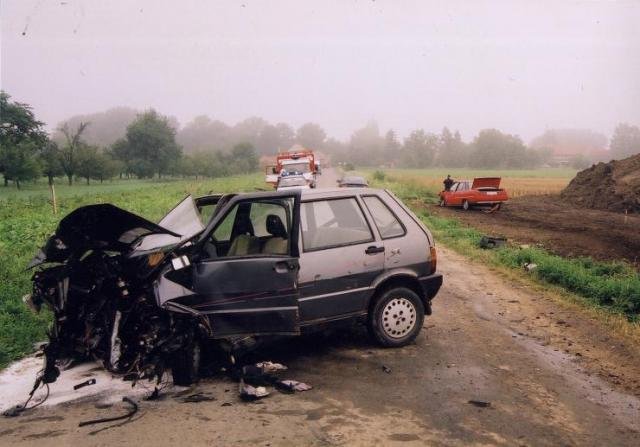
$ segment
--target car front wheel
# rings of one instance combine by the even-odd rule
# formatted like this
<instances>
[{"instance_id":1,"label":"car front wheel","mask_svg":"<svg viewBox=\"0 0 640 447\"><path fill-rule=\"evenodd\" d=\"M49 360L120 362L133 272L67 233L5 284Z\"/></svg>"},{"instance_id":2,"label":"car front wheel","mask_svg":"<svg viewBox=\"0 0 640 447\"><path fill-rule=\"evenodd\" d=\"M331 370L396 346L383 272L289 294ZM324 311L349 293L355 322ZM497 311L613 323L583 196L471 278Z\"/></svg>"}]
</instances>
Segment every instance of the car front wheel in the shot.
<instances>
[{"instance_id":1,"label":"car front wheel","mask_svg":"<svg viewBox=\"0 0 640 447\"><path fill-rule=\"evenodd\" d=\"M384 347L399 347L411 343L416 337L422 328L424 317L424 306L417 294L408 288L398 287L386 291L377 299L369 315L369 330L374 339Z\"/></svg>"},{"instance_id":2,"label":"car front wheel","mask_svg":"<svg viewBox=\"0 0 640 447\"><path fill-rule=\"evenodd\" d=\"M189 386L199 380L199 375L201 363L202 350L200 340L195 340L183 349L175 353L172 359L171 366L174 385L181 386Z\"/></svg>"}]
</instances>

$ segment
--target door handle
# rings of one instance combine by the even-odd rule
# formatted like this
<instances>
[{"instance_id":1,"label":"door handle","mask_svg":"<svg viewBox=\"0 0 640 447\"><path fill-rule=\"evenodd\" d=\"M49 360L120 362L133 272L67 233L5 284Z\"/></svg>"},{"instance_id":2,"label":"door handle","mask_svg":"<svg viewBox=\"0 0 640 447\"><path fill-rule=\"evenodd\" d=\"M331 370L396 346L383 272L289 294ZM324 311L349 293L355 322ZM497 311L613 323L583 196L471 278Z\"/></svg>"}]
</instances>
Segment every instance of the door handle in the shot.
<instances>
[{"instance_id":1,"label":"door handle","mask_svg":"<svg viewBox=\"0 0 640 447\"><path fill-rule=\"evenodd\" d=\"M279 261L281 262L276 262L274 266L274 271L277 273L285 273L296 270L297 268L297 263L292 261Z\"/></svg>"},{"instance_id":2,"label":"door handle","mask_svg":"<svg viewBox=\"0 0 640 447\"><path fill-rule=\"evenodd\" d=\"M375 246L370 246L366 248L365 253L368 254L374 254L381 253L385 251L385 247L383 246L379 247Z\"/></svg>"}]
</instances>

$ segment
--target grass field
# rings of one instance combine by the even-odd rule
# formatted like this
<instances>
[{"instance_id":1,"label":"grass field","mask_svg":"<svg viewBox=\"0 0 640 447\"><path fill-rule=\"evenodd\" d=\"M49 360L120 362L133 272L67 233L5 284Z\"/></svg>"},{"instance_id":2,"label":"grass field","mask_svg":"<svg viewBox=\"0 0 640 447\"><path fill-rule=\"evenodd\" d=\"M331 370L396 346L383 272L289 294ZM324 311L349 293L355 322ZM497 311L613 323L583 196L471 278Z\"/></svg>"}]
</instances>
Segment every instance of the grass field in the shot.
<instances>
[{"instance_id":1,"label":"grass field","mask_svg":"<svg viewBox=\"0 0 640 447\"><path fill-rule=\"evenodd\" d=\"M566 168L550 168L530 170L488 170L466 169L452 169L434 168L432 169L392 169L383 171L388 177L405 182L413 182L434 192L442 190L443 179L448 175L457 180L466 179L472 179L476 177L502 177L501 187L506 188L511 197L518 197L524 195L555 194L560 192L576 174L577 170Z\"/></svg>"},{"instance_id":2,"label":"grass field","mask_svg":"<svg viewBox=\"0 0 640 447\"><path fill-rule=\"evenodd\" d=\"M7 191L0 186L0 367L32 350L33 343L44 338L49 316L46 312L34 316L21 301L21 297L30 292L30 272L24 270L30 259L54 231L60 219L77 207L95 203L112 203L156 222L181 199L190 194L196 196L214 192L249 191L264 187L264 178L260 173L251 175L223 178L213 180L160 182L156 181L126 181L92 185L77 184L72 187L58 187L58 214L54 216L49 200L47 183L28 187L16 193Z\"/></svg>"}]
</instances>

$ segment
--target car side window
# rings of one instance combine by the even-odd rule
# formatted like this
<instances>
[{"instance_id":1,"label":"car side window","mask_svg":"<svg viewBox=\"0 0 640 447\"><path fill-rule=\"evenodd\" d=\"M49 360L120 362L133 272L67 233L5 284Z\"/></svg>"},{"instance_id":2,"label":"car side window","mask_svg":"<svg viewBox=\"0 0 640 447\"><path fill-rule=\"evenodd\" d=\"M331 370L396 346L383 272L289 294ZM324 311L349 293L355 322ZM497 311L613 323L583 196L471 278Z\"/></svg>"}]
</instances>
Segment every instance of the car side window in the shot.
<instances>
[{"instance_id":1,"label":"car side window","mask_svg":"<svg viewBox=\"0 0 640 447\"><path fill-rule=\"evenodd\" d=\"M321 200L302 203L301 210L301 223L304 251L309 251L355 244L368 242L373 240L373 235L368 225L361 209L355 198L345 198Z\"/></svg>"},{"instance_id":2,"label":"car side window","mask_svg":"<svg viewBox=\"0 0 640 447\"><path fill-rule=\"evenodd\" d=\"M457 191L460 184L457 182L451 187L451 191L453 192Z\"/></svg>"},{"instance_id":3,"label":"car side window","mask_svg":"<svg viewBox=\"0 0 640 447\"><path fill-rule=\"evenodd\" d=\"M292 221L294 198L247 201L236 204L217 226L214 230L205 250L210 257L237 256L285 255L289 254L289 238Z\"/></svg>"},{"instance_id":4,"label":"car side window","mask_svg":"<svg viewBox=\"0 0 640 447\"><path fill-rule=\"evenodd\" d=\"M382 200L377 196L365 196L363 199L367 207L373 218L382 238L383 239L387 239L402 236L405 234L405 230L394 214Z\"/></svg>"}]
</instances>

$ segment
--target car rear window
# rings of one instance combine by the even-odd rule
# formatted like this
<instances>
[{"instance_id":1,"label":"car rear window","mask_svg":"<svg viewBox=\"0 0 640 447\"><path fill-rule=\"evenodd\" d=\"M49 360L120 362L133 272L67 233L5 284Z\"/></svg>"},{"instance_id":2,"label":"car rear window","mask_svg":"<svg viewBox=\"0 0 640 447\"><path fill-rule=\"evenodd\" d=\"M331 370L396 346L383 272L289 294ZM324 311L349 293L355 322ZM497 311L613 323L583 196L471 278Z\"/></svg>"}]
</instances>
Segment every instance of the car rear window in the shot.
<instances>
[{"instance_id":1,"label":"car rear window","mask_svg":"<svg viewBox=\"0 0 640 447\"><path fill-rule=\"evenodd\" d=\"M363 199L367 207L373 218L382 238L383 239L387 239L402 236L405 234L405 230L394 214L382 200L376 196L365 196Z\"/></svg>"},{"instance_id":2,"label":"car rear window","mask_svg":"<svg viewBox=\"0 0 640 447\"><path fill-rule=\"evenodd\" d=\"M304 250L309 251L373 241L373 236L360 207L355 198L340 198L342 199L321 200L303 203L301 209L301 219Z\"/></svg>"}]
</instances>

